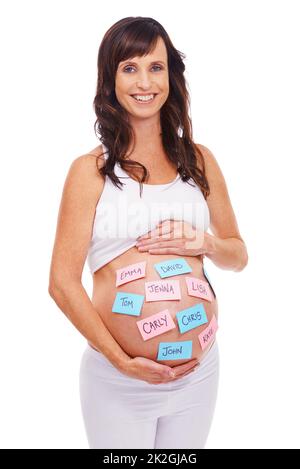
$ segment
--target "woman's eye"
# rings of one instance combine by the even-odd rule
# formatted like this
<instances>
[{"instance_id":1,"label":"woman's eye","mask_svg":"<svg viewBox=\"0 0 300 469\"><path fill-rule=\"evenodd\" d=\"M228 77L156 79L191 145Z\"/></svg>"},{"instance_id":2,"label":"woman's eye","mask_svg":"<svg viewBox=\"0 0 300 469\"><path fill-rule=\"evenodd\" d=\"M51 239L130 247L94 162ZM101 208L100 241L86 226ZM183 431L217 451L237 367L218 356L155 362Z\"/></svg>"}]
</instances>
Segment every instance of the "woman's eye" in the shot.
<instances>
[{"instance_id":1,"label":"woman's eye","mask_svg":"<svg viewBox=\"0 0 300 469\"><path fill-rule=\"evenodd\" d=\"M132 66L128 66L124 68L124 70L126 73L129 69L133 69L134 67ZM162 68L162 67L158 65L155 65L151 68L156 68L158 67L160 71Z\"/></svg>"},{"instance_id":2,"label":"woman's eye","mask_svg":"<svg viewBox=\"0 0 300 469\"><path fill-rule=\"evenodd\" d=\"M123 71L127 72L128 70L134 68L130 66L123 69L125 70Z\"/></svg>"}]
</instances>

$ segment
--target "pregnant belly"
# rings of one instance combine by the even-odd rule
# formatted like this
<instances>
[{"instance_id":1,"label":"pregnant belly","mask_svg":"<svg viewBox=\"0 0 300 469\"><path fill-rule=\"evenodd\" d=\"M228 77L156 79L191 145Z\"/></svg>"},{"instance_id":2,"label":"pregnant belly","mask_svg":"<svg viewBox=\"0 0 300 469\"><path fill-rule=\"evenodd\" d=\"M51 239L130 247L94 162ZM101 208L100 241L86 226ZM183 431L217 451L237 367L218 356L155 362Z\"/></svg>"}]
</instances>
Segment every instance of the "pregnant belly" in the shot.
<instances>
[{"instance_id":1,"label":"pregnant belly","mask_svg":"<svg viewBox=\"0 0 300 469\"><path fill-rule=\"evenodd\" d=\"M215 337L213 330L214 319L218 320L218 306L217 301L203 273L203 263L199 258L174 255L155 255L144 252L139 252L135 246L97 271L94 275L92 302L108 330L124 351L132 358L139 356L145 357L166 365L173 366L187 362L192 358L197 358L201 361L213 344ZM112 312L113 306L118 292L122 293L123 303L126 307L126 298L130 299L130 294L144 295L144 300L138 316ZM153 265L171 259L184 259L193 271L188 273L162 278ZM146 301L146 295L145 282L150 282L148 292L152 291L156 296L162 289L158 286L150 287L151 282L163 281L165 286L162 290L167 291L174 280L178 281L181 297L180 299L152 301ZM146 275L142 278L136 279L116 287L116 270L146 260ZM193 293L203 292L203 285L211 296L211 301L188 294L186 278L194 278L207 282L201 285L191 279ZM181 358L185 347L191 347L191 355L187 358ZM166 331L166 327L170 326L172 319L175 327ZM174 345L161 344L170 342L187 343ZM138 321L142 321L141 328L143 335L137 325ZM152 315L157 315L154 319L150 319ZM192 307L192 310L182 311ZM172 294L172 286L169 293ZM158 356L160 343L160 355Z\"/></svg>"}]
</instances>

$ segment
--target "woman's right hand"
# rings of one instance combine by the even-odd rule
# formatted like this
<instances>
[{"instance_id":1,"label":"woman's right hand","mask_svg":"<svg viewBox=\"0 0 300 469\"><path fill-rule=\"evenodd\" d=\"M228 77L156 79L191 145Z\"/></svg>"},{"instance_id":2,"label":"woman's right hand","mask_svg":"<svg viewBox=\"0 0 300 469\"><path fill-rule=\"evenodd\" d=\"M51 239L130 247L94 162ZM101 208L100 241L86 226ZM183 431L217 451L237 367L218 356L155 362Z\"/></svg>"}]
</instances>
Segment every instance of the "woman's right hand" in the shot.
<instances>
[{"instance_id":1,"label":"woman's right hand","mask_svg":"<svg viewBox=\"0 0 300 469\"><path fill-rule=\"evenodd\" d=\"M150 384L158 384L165 383L176 380L192 372L199 363L198 359L193 359L183 364L172 367L158 363L153 360L143 357L136 357L130 359L120 371L124 374L133 378L144 380Z\"/></svg>"}]
</instances>

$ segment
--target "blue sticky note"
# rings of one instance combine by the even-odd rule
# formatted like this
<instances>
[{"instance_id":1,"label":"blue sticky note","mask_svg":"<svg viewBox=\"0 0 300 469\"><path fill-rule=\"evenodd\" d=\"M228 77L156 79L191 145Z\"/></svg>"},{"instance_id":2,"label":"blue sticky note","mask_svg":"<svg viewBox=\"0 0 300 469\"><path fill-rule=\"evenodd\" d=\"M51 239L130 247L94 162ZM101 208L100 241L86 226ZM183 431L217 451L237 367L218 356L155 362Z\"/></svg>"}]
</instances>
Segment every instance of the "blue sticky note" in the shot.
<instances>
[{"instance_id":1,"label":"blue sticky note","mask_svg":"<svg viewBox=\"0 0 300 469\"><path fill-rule=\"evenodd\" d=\"M183 274L192 272L191 268L188 264L185 259L181 258L175 258L177 259L172 259L158 263L154 264L154 266L161 278L164 278L181 274Z\"/></svg>"},{"instance_id":2,"label":"blue sticky note","mask_svg":"<svg viewBox=\"0 0 300 469\"><path fill-rule=\"evenodd\" d=\"M192 357L192 341L168 342L161 342L159 345L159 349L158 353L157 360L167 360L186 359Z\"/></svg>"},{"instance_id":3,"label":"blue sticky note","mask_svg":"<svg viewBox=\"0 0 300 469\"><path fill-rule=\"evenodd\" d=\"M206 314L204 307L202 303L199 303L191 307L180 311L176 315L180 332L183 333L204 324L208 322Z\"/></svg>"},{"instance_id":4,"label":"blue sticky note","mask_svg":"<svg viewBox=\"0 0 300 469\"><path fill-rule=\"evenodd\" d=\"M140 316L142 306L144 301L144 295L135 294L126 292L117 292L114 303L112 308L112 312L131 315L136 316Z\"/></svg>"}]
</instances>

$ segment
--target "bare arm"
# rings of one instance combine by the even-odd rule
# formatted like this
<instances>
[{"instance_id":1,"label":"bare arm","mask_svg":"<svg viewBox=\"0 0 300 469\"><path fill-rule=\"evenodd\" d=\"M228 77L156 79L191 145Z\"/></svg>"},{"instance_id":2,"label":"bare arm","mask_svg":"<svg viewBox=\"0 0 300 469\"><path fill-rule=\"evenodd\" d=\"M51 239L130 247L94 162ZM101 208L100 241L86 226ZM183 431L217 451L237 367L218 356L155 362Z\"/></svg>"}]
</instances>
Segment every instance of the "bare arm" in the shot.
<instances>
[{"instance_id":1,"label":"bare arm","mask_svg":"<svg viewBox=\"0 0 300 469\"><path fill-rule=\"evenodd\" d=\"M82 273L92 232L92 227L97 201L103 188L103 181L96 170L95 157L90 155L84 155L75 159L72 163L66 178L59 210L55 241L52 256L49 280L49 293L61 310L86 339L106 356L115 367L121 369L125 367L130 358L121 348L109 332L98 314L81 282Z\"/></svg>"},{"instance_id":2,"label":"bare arm","mask_svg":"<svg viewBox=\"0 0 300 469\"><path fill-rule=\"evenodd\" d=\"M236 271L240 271L247 265L248 259L247 249L245 243L240 234L237 222L231 202L225 180L220 168L215 157L209 149L202 145L197 145L199 146L204 158L206 174L210 187L210 194L207 199L207 203L209 207L211 224L210 227L214 237L208 233L205 233L206 240L209 246L209 252L204 255L210 258L219 268Z\"/></svg>"}]
</instances>

